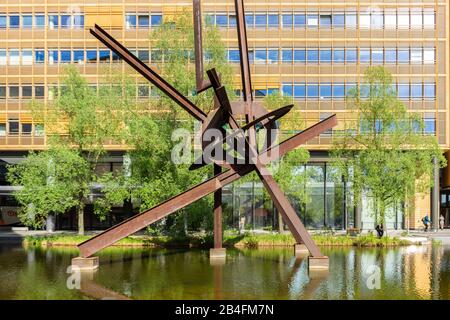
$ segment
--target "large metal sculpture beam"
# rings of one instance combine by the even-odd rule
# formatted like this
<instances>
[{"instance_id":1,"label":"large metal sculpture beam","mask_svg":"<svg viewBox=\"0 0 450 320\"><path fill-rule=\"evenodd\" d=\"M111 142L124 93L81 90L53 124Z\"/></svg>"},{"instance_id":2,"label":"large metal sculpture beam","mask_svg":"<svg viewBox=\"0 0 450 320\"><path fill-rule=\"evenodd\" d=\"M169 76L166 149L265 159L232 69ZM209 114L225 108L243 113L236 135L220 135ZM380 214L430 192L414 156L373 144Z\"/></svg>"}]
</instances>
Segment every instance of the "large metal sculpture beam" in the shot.
<instances>
[{"instance_id":1,"label":"large metal sculpture beam","mask_svg":"<svg viewBox=\"0 0 450 320\"><path fill-rule=\"evenodd\" d=\"M120 240L206 196L214 192L217 196L222 188L253 171L257 173L272 199L283 220L287 224L297 243L304 244L314 258L325 258L316 245L288 200L275 181L266 166L272 161L277 159L311 139L330 129L338 123L334 115L276 145L269 132L277 127L277 120L291 110L292 105L269 112L253 99L251 81L243 0L235 0L241 67L242 85L244 101L231 103L215 69L207 70L209 81L203 79L203 65L201 37L201 23L197 22L201 19L200 1L194 0L194 19L196 31L196 51L197 91L201 92L210 89L214 90L215 109L208 115L179 92L152 69L141 61L99 26L95 25L91 33L126 62L196 119L202 123L202 142L203 154L201 160L190 166L192 170L211 163L215 166L215 175L210 179L144 212L132 217L79 245L81 257L88 257ZM212 141L203 138L210 128L223 131L225 124L232 129L225 138ZM244 146L244 150L233 149L233 160L238 160L239 155L244 156L240 161L228 161L229 157L223 158L225 154L230 155L229 146L230 140ZM256 132L261 129L266 129L267 133L264 147L259 149L256 140ZM237 115L244 115L246 122L243 126L238 126ZM206 151L218 146L223 147L223 152L211 153ZM220 205L220 199L215 203ZM216 225L215 232L219 229Z\"/></svg>"}]
</instances>

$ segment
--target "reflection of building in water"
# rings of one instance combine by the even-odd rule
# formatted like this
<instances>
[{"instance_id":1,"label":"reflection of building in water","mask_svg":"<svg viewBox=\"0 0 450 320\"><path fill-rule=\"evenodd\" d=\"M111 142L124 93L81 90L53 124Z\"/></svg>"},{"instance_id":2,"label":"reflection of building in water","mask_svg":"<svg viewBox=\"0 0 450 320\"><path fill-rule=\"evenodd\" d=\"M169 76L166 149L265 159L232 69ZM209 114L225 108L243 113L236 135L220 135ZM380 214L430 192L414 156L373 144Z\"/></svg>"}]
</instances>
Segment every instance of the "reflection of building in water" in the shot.
<instances>
[{"instance_id":1,"label":"reflection of building in water","mask_svg":"<svg viewBox=\"0 0 450 320\"><path fill-rule=\"evenodd\" d=\"M404 276L405 290L416 293L421 298L428 299L432 298L430 293L432 277L431 276L431 252L432 248L428 247L409 247L403 249L408 253L403 256L404 264L403 262L405 278ZM439 262L434 260L433 264Z\"/></svg>"}]
</instances>

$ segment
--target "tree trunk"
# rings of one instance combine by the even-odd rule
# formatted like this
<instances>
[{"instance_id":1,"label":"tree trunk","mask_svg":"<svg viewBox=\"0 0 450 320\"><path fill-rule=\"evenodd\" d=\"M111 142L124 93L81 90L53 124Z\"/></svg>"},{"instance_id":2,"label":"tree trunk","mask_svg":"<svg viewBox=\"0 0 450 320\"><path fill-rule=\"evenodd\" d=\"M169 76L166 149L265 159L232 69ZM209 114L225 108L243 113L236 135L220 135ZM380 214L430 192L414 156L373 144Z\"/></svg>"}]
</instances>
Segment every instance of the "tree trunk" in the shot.
<instances>
[{"instance_id":1,"label":"tree trunk","mask_svg":"<svg viewBox=\"0 0 450 320\"><path fill-rule=\"evenodd\" d=\"M84 207L85 206L81 205L77 207L78 223L78 234L80 235L84 235Z\"/></svg>"}]
</instances>

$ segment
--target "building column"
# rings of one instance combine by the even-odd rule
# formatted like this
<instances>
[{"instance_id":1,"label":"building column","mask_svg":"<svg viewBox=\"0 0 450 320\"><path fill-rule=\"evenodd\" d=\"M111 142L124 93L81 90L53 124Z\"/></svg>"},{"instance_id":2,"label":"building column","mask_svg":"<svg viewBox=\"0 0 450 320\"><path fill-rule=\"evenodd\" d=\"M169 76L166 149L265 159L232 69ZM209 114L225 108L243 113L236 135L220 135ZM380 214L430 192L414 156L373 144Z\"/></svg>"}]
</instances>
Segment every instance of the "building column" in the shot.
<instances>
[{"instance_id":1,"label":"building column","mask_svg":"<svg viewBox=\"0 0 450 320\"><path fill-rule=\"evenodd\" d=\"M440 194L439 173L439 169L438 160L435 156L434 161L434 171L433 173L434 185L432 189L431 196L431 216L432 230L436 232L439 228L439 208Z\"/></svg>"}]
</instances>

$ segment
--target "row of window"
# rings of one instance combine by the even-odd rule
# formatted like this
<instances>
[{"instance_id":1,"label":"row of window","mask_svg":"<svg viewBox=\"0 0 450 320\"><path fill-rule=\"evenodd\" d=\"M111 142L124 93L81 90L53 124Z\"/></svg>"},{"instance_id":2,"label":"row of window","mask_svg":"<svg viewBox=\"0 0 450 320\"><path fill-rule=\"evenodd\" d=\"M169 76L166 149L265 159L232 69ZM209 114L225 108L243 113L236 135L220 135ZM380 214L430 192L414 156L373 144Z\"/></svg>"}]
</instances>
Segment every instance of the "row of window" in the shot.
<instances>
[{"instance_id":1,"label":"row of window","mask_svg":"<svg viewBox=\"0 0 450 320\"><path fill-rule=\"evenodd\" d=\"M295 48L283 49L270 49L262 48L249 50L249 58L252 63L262 64L283 63L356 63L359 61L360 63L413 64L435 64L435 48L359 48L332 48L320 49L316 48L300 49ZM90 63L107 62L120 60L120 58L109 50L83 49L53 49L46 51L43 49L7 49L9 50L0 49L0 65L28 65L44 63L48 61L49 64L60 63ZM156 50L139 49L137 50L130 50L135 54L143 61L147 63L151 60L154 62L161 62L163 58L160 51ZM240 61L239 51L236 49L228 49L228 61L236 63Z\"/></svg>"},{"instance_id":2,"label":"row of window","mask_svg":"<svg viewBox=\"0 0 450 320\"><path fill-rule=\"evenodd\" d=\"M21 122L16 118L11 118L5 123L0 123L0 137L3 137L7 135L12 136L18 135L29 136L33 135L37 137L42 137L44 134L44 125L37 123L34 124L30 122ZM436 119L432 116L425 116L423 120L424 124L423 133L428 134L434 135L436 131ZM331 135L332 129L322 134L324 136ZM321 120L325 119L325 118L330 115L326 114L327 115L321 115ZM417 126L416 131L420 130L420 126ZM381 122L379 126L381 129Z\"/></svg>"},{"instance_id":3,"label":"row of window","mask_svg":"<svg viewBox=\"0 0 450 320\"><path fill-rule=\"evenodd\" d=\"M352 89L356 88L357 83L282 83L282 91L283 95L291 96L297 99L344 99ZM400 99L420 99L433 100L436 96L436 92L435 83L396 83L392 88L397 94ZM13 84L8 86L0 85L0 99L4 99L8 97L12 99L25 98L43 98L45 94L45 87L42 85L31 85L27 84L21 86ZM148 97L151 95L157 95L157 91L153 90L151 86L147 85L139 85L137 95L140 97ZM269 88L265 89L259 89L254 91L255 97L263 97L271 94L279 89L274 88ZM361 84L360 91L362 96L368 96L367 88ZM57 91L56 87L51 86L49 95L54 96ZM91 85L93 90L97 89L97 85ZM240 90L236 90L237 95L241 94Z\"/></svg>"},{"instance_id":4,"label":"row of window","mask_svg":"<svg viewBox=\"0 0 450 320\"><path fill-rule=\"evenodd\" d=\"M27 29L32 28L46 28L46 20L47 22L47 27L51 29L64 28L62 29L80 28L84 28L84 15L80 14L48 14L47 17L44 13L28 14L14 14L14 13L7 15L0 15L0 30L8 27L11 29L23 28Z\"/></svg>"},{"instance_id":5,"label":"row of window","mask_svg":"<svg viewBox=\"0 0 450 320\"><path fill-rule=\"evenodd\" d=\"M358 15L357 11L327 12L315 12L311 11L305 12L284 12L280 13L272 12L264 12L246 13L246 25L250 28L311 28L351 28L394 29L398 28L401 29L433 29L435 26L435 13L433 9L429 9L413 8L414 9L384 10L361 10ZM206 19L207 23L222 27L237 27L236 15L223 13L207 14Z\"/></svg>"},{"instance_id":6,"label":"row of window","mask_svg":"<svg viewBox=\"0 0 450 320\"><path fill-rule=\"evenodd\" d=\"M371 28L375 29L384 28L388 29L403 28L435 28L435 13L433 9L412 8L414 9L384 10L377 10L373 11L367 10L358 13L354 11L328 13L324 12L284 12L280 14L275 12L264 12L246 13L246 25L250 28L258 27L307 28L332 28ZM84 14L48 14L40 13L33 14L29 13L19 14L0 14L0 28L46 28L46 22L49 29L63 28L84 28ZM162 23L163 17L161 13L150 14L146 13L126 13L125 18L125 25L127 29L156 27ZM221 27L236 27L236 18L235 14L206 14L206 22Z\"/></svg>"},{"instance_id":7,"label":"row of window","mask_svg":"<svg viewBox=\"0 0 450 320\"><path fill-rule=\"evenodd\" d=\"M44 128L43 124L35 124L28 122L21 123L18 118L11 118L5 123L0 123L0 136L13 135L22 135L29 136L33 135L38 137L44 135Z\"/></svg>"},{"instance_id":8,"label":"row of window","mask_svg":"<svg viewBox=\"0 0 450 320\"><path fill-rule=\"evenodd\" d=\"M282 83L282 91L283 95L291 96L297 99L343 99L353 90L357 87L357 83L286 83ZM397 93L398 98L403 99L417 99L434 100L436 96L436 92L435 83L398 83L392 85L393 91ZM360 93L361 97L367 97L369 94L369 88L364 85L360 85Z\"/></svg>"},{"instance_id":9,"label":"row of window","mask_svg":"<svg viewBox=\"0 0 450 320\"><path fill-rule=\"evenodd\" d=\"M416 64L435 64L435 48L360 48L359 50L356 48L328 48L320 49L316 48L300 49L294 49L259 49L249 50L249 58L251 62L264 64L279 63L277 62L288 63L356 63L379 63L394 64L398 63L407 64L411 63ZM228 49L228 62L240 62L239 50L235 49Z\"/></svg>"}]
</instances>

